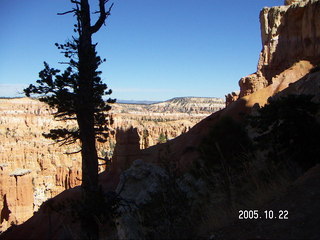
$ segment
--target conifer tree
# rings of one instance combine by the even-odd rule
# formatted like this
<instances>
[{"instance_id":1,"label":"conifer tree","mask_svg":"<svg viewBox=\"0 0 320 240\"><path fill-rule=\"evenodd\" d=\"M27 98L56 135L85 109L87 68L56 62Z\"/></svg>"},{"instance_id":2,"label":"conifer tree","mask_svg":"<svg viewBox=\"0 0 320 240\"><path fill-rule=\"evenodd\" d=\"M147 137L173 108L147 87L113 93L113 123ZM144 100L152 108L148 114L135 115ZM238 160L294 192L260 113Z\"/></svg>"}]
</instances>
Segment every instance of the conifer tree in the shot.
<instances>
[{"instance_id":1,"label":"conifer tree","mask_svg":"<svg viewBox=\"0 0 320 240\"><path fill-rule=\"evenodd\" d=\"M106 10L105 6L109 0L99 0L99 11L94 13L100 14L98 20L92 25L91 21L90 6L88 0L70 0L75 5L72 10L62 13L58 13L58 15L64 15L69 13L73 13L77 20L74 31L77 36L73 36L72 39L63 44L55 44L69 61L63 63L69 65L62 73L59 69L50 68L48 64L44 61L44 68L39 74L39 80L37 80L35 85L31 84L28 88L24 89L26 96L34 95L39 96L40 101L47 103L50 107L56 110L54 114L55 119L60 121L75 120L78 127L74 129L63 128L51 129L49 133L43 135L62 144L71 144L80 141L82 162L82 188L94 191L98 189L98 161L99 157L96 148L96 141L105 142L108 136L108 125L113 121L107 113L111 108L108 103L115 103L114 99L108 99L106 104L102 96L111 94L112 92L100 78L101 71L97 71L99 66L104 61L97 55L96 46L92 41L92 37L102 26L110 14L113 4Z\"/></svg>"},{"instance_id":2,"label":"conifer tree","mask_svg":"<svg viewBox=\"0 0 320 240\"><path fill-rule=\"evenodd\" d=\"M83 198L79 200L81 204L78 213L80 217L81 227L81 239L99 239L99 219L106 207L104 197L98 185L98 162L99 158L96 147L97 141L104 143L107 139L109 131L108 127L112 122L112 118L107 113L111 108L109 104L114 103L115 99L109 98L105 103L103 96L113 93L100 78L101 73L98 69L99 65L104 62L97 54L96 49L97 44L93 44L92 37L103 25L110 14L113 5L112 3L107 11L105 7L109 0L99 0L99 10L94 13L100 15L94 24L91 24L91 17L89 0L69 0L75 5L72 10L62 13L58 13L58 15L64 15L70 13L76 17L77 22L74 26L76 35L70 40L63 44L55 44L69 61L62 63L67 64L67 68L62 72L58 69L50 68L48 64L44 61L44 68L39 74L39 80L37 80L35 85L31 84L28 88L24 89L26 96L37 95L40 101L47 103L51 108L55 109L54 118L60 121L74 120L77 124L76 128L70 129L65 127L53 129L48 133L44 134L45 137L50 138L63 145L68 145L79 141L81 148L78 152L81 152L82 162L82 180Z\"/></svg>"}]
</instances>

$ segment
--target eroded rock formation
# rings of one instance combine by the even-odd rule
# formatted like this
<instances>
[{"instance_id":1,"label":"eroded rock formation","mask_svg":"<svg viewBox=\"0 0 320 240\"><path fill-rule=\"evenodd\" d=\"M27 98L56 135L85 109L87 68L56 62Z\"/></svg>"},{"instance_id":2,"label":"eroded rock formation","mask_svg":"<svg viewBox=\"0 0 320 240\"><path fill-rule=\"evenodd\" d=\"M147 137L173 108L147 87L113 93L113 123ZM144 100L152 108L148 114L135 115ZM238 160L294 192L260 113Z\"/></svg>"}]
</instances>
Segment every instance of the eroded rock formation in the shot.
<instances>
[{"instance_id":1,"label":"eroded rock formation","mask_svg":"<svg viewBox=\"0 0 320 240\"><path fill-rule=\"evenodd\" d=\"M285 5L289 5L298 3L302 2L306 2L309 0L285 0Z\"/></svg>"},{"instance_id":2,"label":"eroded rock formation","mask_svg":"<svg viewBox=\"0 0 320 240\"><path fill-rule=\"evenodd\" d=\"M69 146L61 146L42 136L42 134L63 123L56 122L51 115L52 110L38 101L24 98L19 99L0 99L0 139L1 143L0 150L0 209L2 210L0 231L4 231L12 224L20 224L30 217L37 210L43 202L67 189L75 187L81 183L81 159L79 154L65 155L66 152L74 152L79 149L79 145ZM165 114L157 112L159 106L154 104L152 111L148 105L118 104L114 105L114 123L111 127L113 130L107 143L98 145L98 156L111 158L115 151L114 160L118 165L119 171L126 169L135 158L140 149L144 149L163 141L167 141L186 132L203 117L211 113L216 106L207 102L203 105L193 101L194 113L190 115L187 111L190 106L186 102L185 108L179 108L182 112L175 112L175 108L180 104L168 108L172 111ZM74 127L74 123L67 122L68 127ZM100 171L104 170L106 166L101 166ZM223 105L222 101L217 104ZM170 106L167 101L166 106Z\"/></svg>"},{"instance_id":3,"label":"eroded rock formation","mask_svg":"<svg viewBox=\"0 0 320 240\"><path fill-rule=\"evenodd\" d=\"M319 42L320 34L320 17L319 19L320 6L318 1L311 0L307 1L296 1L297 3L285 6L265 8L260 12L261 32L263 49L259 59L258 72L261 72L270 85L272 78L289 68L295 63L301 60L305 60L309 61L313 64L319 64L320 46Z\"/></svg>"},{"instance_id":4,"label":"eroded rock formation","mask_svg":"<svg viewBox=\"0 0 320 240\"><path fill-rule=\"evenodd\" d=\"M233 92L226 95L225 96L226 102L226 106L227 106L231 103L236 101L239 97L240 92L238 90L237 92Z\"/></svg>"},{"instance_id":5,"label":"eroded rock formation","mask_svg":"<svg viewBox=\"0 0 320 240\"><path fill-rule=\"evenodd\" d=\"M116 134L116 143L112 159L112 165L117 171L122 172L129 167L134 160L139 156L140 150L140 144L139 140L140 140L137 128L130 127L127 130L119 129Z\"/></svg>"},{"instance_id":6,"label":"eroded rock formation","mask_svg":"<svg viewBox=\"0 0 320 240\"><path fill-rule=\"evenodd\" d=\"M29 171L17 170L19 171L12 172L5 166L0 167L0 182L1 190L0 188L1 204L1 231L2 231L9 227L13 223L22 222L28 219L33 213L33 206L34 200L33 191L32 176Z\"/></svg>"},{"instance_id":7,"label":"eroded rock formation","mask_svg":"<svg viewBox=\"0 0 320 240\"><path fill-rule=\"evenodd\" d=\"M45 200L55 196L62 191L71 187L78 185L81 181L81 174L77 169L81 169L78 155L69 156L61 153L69 151L73 151L76 146L69 148L64 147L60 148L57 144L52 144L52 141L45 139L42 135L42 133L59 124L52 119L51 112L45 105L33 100L21 99L0 99L0 138L2 143L0 149L0 207L4 212L7 207L9 214L1 219L1 232L12 224L19 224L29 218L39 207Z\"/></svg>"},{"instance_id":8,"label":"eroded rock formation","mask_svg":"<svg viewBox=\"0 0 320 240\"><path fill-rule=\"evenodd\" d=\"M299 69L299 73L295 74L293 72L291 81L296 81L309 72L311 68L320 63L320 19L319 15L320 11L320 5L318 0L289 0L285 2L285 6L281 6L268 8L264 8L260 13L262 49L258 63L257 72L242 78L239 80L240 91L239 98L246 96L268 86L277 80L282 73L292 67L301 60L309 62ZM227 95L227 105L236 99Z\"/></svg>"}]
</instances>

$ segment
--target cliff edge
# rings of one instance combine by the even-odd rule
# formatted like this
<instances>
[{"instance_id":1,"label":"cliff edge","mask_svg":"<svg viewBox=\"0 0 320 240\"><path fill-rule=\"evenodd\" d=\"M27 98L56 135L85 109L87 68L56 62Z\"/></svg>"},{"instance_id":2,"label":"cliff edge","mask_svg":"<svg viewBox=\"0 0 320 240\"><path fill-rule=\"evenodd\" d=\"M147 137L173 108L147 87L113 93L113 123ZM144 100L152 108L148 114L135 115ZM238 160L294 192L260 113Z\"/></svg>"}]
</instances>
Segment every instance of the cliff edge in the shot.
<instances>
[{"instance_id":1,"label":"cliff edge","mask_svg":"<svg viewBox=\"0 0 320 240\"><path fill-rule=\"evenodd\" d=\"M305 61L290 75L290 81L295 81L299 79L309 72L311 68L320 63L320 20L319 16L320 10L320 2L316 0L286 0L284 6L280 6L268 8L263 8L260 15L262 50L260 55L256 72L240 79L239 83L240 91L238 94L233 93L226 95L226 99L227 105L240 98L253 93L270 85L277 80L282 73L301 61Z\"/></svg>"}]
</instances>

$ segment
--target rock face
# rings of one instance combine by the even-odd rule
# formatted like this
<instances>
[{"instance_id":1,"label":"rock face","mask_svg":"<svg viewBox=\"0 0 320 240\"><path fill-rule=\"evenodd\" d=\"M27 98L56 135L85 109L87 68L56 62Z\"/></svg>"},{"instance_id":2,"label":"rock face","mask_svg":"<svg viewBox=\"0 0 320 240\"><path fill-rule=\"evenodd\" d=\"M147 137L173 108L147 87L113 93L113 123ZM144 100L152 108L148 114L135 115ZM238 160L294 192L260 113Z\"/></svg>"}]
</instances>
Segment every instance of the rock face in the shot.
<instances>
[{"instance_id":1,"label":"rock face","mask_svg":"<svg viewBox=\"0 0 320 240\"><path fill-rule=\"evenodd\" d=\"M140 150L140 145L139 140L140 140L137 128L130 127L132 128L130 128L126 130L119 129L116 134L116 143L112 159L112 165L119 173L122 172L129 167L134 160L139 156Z\"/></svg>"},{"instance_id":2,"label":"rock face","mask_svg":"<svg viewBox=\"0 0 320 240\"><path fill-rule=\"evenodd\" d=\"M21 171L21 170L11 173L8 168L9 167L3 166L0 169L0 182L1 190L0 188L1 204L1 230L5 230L6 228L10 226L11 222L15 222L14 223L27 220L33 213L33 206L34 200L33 191L32 176L29 171Z\"/></svg>"},{"instance_id":3,"label":"rock face","mask_svg":"<svg viewBox=\"0 0 320 240\"><path fill-rule=\"evenodd\" d=\"M145 239L144 233L141 228L141 224L138 219L139 209L141 208L152 200L153 194L157 193L162 190L161 181L167 181L168 177L167 173L160 167L154 165L150 163L146 163L141 160L135 160L130 168L123 173L120 180L117 190L121 197L135 202L135 208L133 209L121 208L121 217L119 217L117 221L117 225L118 235L119 239Z\"/></svg>"},{"instance_id":4,"label":"rock face","mask_svg":"<svg viewBox=\"0 0 320 240\"><path fill-rule=\"evenodd\" d=\"M131 127L136 128L139 138L139 143L140 149L144 149L149 147L166 141L174 138L188 131L194 125L201 120L201 118L183 114L181 115L174 114L156 115L145 115L141 112L134 112L136 113L115 114L113 127L116 134L117 133L124 132L131 128ZM113 139L113 144L115 145L117 139Z\"/></svg>"},{"instance_id":5,"label":"rock face","mask_svg":"<svg viewBox=\"0 0 320 240\"><path fill-rule=\"evenodd\" d=\"M76 146L72 148L61 147L60 149L58 145L53 145L51 141L44 138L41 134L50 128L55 127L58 123L53 120L49 110L42 104L37 101L22 99L0 99L0 138L2 143L0 149L0 208L5 212L10 213L6 216L1 218L1 232L12 224L18 224L23 222L33 214L45 200L55 196L63 190L76 186L81 182L81 177L79 155L74 155L68 156L60 152L72 151Z\"/></svg>"},{"instance_id":6,"label":"rock face","mask_svg":"<svg viewBox=\"0 0 320 240\"><path fill-rule=\"evenodd\" d=\"M233 92L226 95L225 96L226 102L226 106L227 106L231 103L236 101L239 97L240 92L238 90L237 92Z\"/></svg>"},{"instance_id":7,"label":"rock face","mask_svg":"<svg viewBox=\"0 0 320 240\"><path fill-rule=\"evenodd\" d=\"M240 90L239 98L246 96L270 85L277 79L279 75L301 60L308 61L310 64L302 72L300 68L300 73L295 75L295 79L290 79L294 82L309 72L311 68L320 63L320 5L318 0L287 0L284 6L265 8L260 13L262 48L256 73L250 75L242 78L239 82ZM227 104L235 99L228 97Z\"/></svg>"},{"instance_id":8,"label":"rock face","mask_svg":"<svg viewBox=\"0 0 320 240\"><path fill-rule=\"evenodd\" d=\"M285 5L289 5L299 3L309 1L307 0L285 0Z\"/></svg>"},{"instance_id":9,"label":"rock face","mask_svg":"<svg viewBox=\"0 0 320 240\"><path fill-rule=\"evenodd\" d=\"M260 16L262 41L263 49L260 58L258 68L269 83L273 77L291 66L298 61L303 60L307 60L315 64L319 64L320 46L319 40L320 36L320 19L319 15L320 9L319 1L310 0L308 1L296 1L297 3L291 5L269 8L265 8L261 11Z\"/></svg>"}]
</instances>

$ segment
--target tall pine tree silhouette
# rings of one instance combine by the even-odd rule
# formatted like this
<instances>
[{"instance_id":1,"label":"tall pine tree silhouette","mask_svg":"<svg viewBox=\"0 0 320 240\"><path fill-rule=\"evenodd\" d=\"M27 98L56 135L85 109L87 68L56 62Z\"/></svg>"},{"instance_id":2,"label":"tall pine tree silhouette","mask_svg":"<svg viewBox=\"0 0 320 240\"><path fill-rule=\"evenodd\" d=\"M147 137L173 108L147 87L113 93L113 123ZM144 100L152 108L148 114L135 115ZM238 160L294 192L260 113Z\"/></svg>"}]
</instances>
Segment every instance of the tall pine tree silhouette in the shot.
<instances>
[{"instance_id":1,"label":"tall pine tree silhouette","mask_svg":"<svg viewBox=\"0 0 320 240\"><path fill-rule=\"evenodd\" d=\"M24 89L26 96L34 95L39 96L40 101L47 103L50 107L56 110L54 114L55 119L60 121L75 120L78 127L73 129L63 128L51 129L49 133L44 134L45 137L50 138L62 144L72 144L79 141L81 148L80 150L82 159L82 183L83 195L81 211L79 214L81 223L81 239L99 239L99 224L96 219L101 215L101 208L103 208L103 203L99 200L103 199L98 184L98 160L99 158L96 147L96 141L105 142L107 139L109 131L108 126L113 120L107 113L111 108L109 103L115 103L114 99L108 99L106 104L102 96L111 94L113 92L102 81L100 77L101 72L97 70L99 66L104 61L97 55L96 48L96 44L92 44L92 37L102 26L110 14L113 4L111 4L107 12L105 6L110 0L99 0L99 10L95 12L100 15L95 23L91 24L90 6L88 0L69 0L75 5L72 10L62 13L58 13L58 15L64 15L69 13L74 14L77 20L74 31L77 36L74 36L64 44L55 44L69 61L63 63L69 65L62 73L59 69L50 68L48 64L44 61L44 68L39 74L39 80L37 80L35 85L31 84L28 88Z\"/></svg>"},{"instance_id":2,"label":"tall pine tree silhouette","mask_svg":"<svg viewBox=\"0 0 320 240\"><path fill-rule=\"evenodd\" d=\"M91 26L90 6L88 0L71 0L75 7L71 10L63 13L58 13L58 15L64 15L69 13L74 14L77 20L74 31L77 36L74 36L64 44L55 44L69 61L63 63L69 66L62 72L59 70L52 68L44 61L45 68L39 73L39 80L37 80L35 85L31 84L28 88L24 89L26 96L34 95L39 97L40 101L47 103L50 107L56 110L54 114L55 119L60 121L73 120L77 122L78 128L74 129L61 128L55 129L51 129L50 133L44 134L45 137L50 138L62 144L71 144L79 141L81 146L82 166L82 188L94 191L98 189L98 156L96 148L96 141L105 142L109 133L108 125L112 122L112 118L106 113L112 108L107 103L115 103L114 99L108 99L106 104L102 96L111 94L112 92L100 78L101 73L98 69L99 65L104 61L97 55L96 48L96 44L92 44L92 37L102 26L110 14L113 4L106 10L105 6L109 0L99 0L99 11L95 12L99 14L98 20Z\"/></svg>"}]
</instances>

